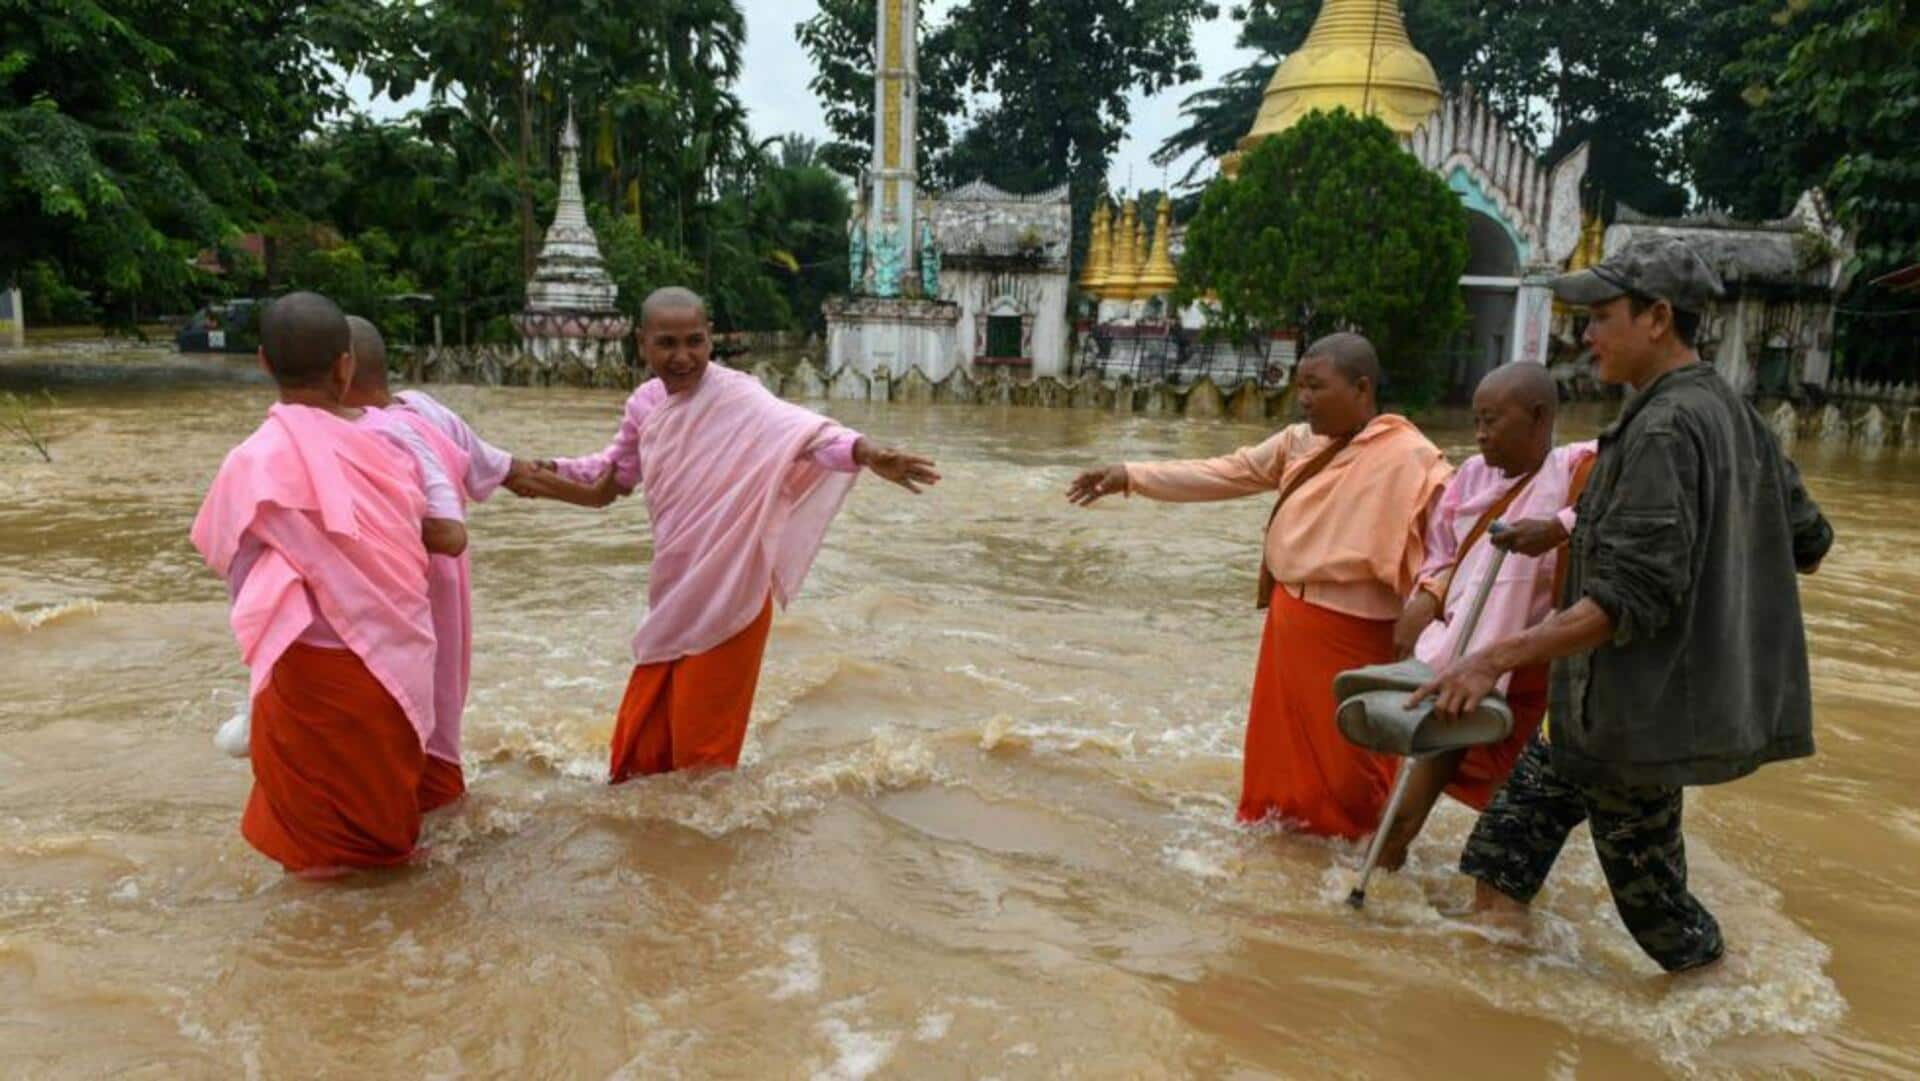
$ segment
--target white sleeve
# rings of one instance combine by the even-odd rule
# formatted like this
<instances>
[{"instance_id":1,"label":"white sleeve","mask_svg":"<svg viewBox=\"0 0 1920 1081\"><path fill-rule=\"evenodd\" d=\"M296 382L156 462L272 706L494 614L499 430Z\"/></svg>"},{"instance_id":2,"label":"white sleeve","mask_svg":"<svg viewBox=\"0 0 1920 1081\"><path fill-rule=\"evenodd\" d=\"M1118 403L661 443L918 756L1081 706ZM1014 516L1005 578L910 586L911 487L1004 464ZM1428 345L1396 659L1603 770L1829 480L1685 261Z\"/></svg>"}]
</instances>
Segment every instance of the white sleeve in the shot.
<instances>
[{"instance_id":1,"label":"white sleeve","mask_svg":"<svg viewBox=\"0 0 1920 1081\"><path fill-rule=\"evenodd\" d=\"M437 457L421 435L402 422L383 426L380 431L409 452L419 466L426 500L426 518L464 521L464 512L459 493L447 476Z\"/></svg>"}]
</instances>

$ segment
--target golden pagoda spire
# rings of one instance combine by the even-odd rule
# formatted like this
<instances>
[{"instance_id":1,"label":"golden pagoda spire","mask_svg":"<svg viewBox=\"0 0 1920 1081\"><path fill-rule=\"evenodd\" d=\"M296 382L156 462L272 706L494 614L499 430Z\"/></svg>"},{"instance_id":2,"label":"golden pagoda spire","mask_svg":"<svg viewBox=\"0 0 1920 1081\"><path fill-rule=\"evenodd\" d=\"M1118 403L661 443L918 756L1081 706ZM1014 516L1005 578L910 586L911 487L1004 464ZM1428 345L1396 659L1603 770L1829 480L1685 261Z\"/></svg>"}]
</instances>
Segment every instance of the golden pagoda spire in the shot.
<instances>
[{"instance_id":1,"label":"golden pagoda spire","mask_svg":"<svg viewBox=\"0 0 1920 1081\"><path fill-rule=\"evenodd\" d=\"M1170 293L1178 283L1177 274L1170 255L1170 244L1172 229L1172 200L1163 193L1159 201L1155 229L1150 254L1143 263L1136 293L1137 299L1148 299Z\"/></svg>"},{"instance_id":2,"label":"golden pagoda spire","mask_svg":"<svg viewBox=\"0 0 1920 1081\"><path fill-rule=\"evenodd\" d=\"M1123 204L1117 236L1114 241L1106 297L1115 300L1130 300L1141 257L1138 249L1139 235L1137 215L1137 200Z\"/></svg>"},{"instance_id":3,"label":"golden pagoda spire","mask_svg":"<svg viewBox=\"0 0 1920 1081\"><path fill-rule=\"evenodd\" d=\"M1122 300L1134 300L1140 296L1140 269L1146 266L1146 221L1140 217L1140 198L1136 195L1131 204L1127 204L1127 231L1129 235L1127 242L1127 278L1120 295Z\"/></svg>"},{"instance_id":4,"label":"golden pagoda spire","mask_svg":"<svg viewBox=\"0 0 1920 1081\"><path fill-rule=\"evenodd\" d=\"M1288 128L1314 109L1330 111L1343 106L1355 115L1378 115L1398 136L1408 136L1440 106L1443 95L1431 64L1407 36L1398 0L1325 0L1305 42L1279 66L1264 93L1262 106L1252 127L1238 145L1241 151Z\"/></svg>"},{"instance_id":5,"label":"golden pagoda spire","mask_svg":"<svg viewBox=\"0 0 1920 1081\"><path fill-rule=\"evenodd\" d=\"M1107 201L1102 197L1093 211L1088 249L1080 285L1082 290L1097 297L1106 286L1110 275L1110 258L1111 210Z\"/></svg>"}]
</instances>

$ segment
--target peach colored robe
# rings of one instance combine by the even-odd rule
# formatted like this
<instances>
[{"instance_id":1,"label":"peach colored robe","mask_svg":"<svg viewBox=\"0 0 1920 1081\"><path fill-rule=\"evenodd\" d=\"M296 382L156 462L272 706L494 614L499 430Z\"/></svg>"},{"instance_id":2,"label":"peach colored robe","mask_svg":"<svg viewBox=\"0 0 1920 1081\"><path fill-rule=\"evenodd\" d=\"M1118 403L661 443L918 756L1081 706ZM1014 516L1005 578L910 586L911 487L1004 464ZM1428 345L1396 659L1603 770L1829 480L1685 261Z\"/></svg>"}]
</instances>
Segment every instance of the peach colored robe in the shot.
<instances>
[{"instance_id":1,"label":"peach colored robe","mask_svg":"<svg viewBox=\"0 0 1920 1081\"><path fill-rule=\"evenodd\" d=\"M1384 415L1375 418L1323 470L1296 490L1269 527L1264 550L1277 582L1267 614L1250 706L1238 817L1243 821L1275 820L1314 833L1359 839L1377 828L1391 784L1394 762L1348 744L1335 727L1331 680L1338 671L1392 660L1392 624L1424 561L1427 516L1451 472L1439 450L1403 417ZM1130 494L1168 501L1216 500L1276 492L1328 443L1301 423L1259 444L1208 460L1126 465Z\"/></svg>"}]
</instances>

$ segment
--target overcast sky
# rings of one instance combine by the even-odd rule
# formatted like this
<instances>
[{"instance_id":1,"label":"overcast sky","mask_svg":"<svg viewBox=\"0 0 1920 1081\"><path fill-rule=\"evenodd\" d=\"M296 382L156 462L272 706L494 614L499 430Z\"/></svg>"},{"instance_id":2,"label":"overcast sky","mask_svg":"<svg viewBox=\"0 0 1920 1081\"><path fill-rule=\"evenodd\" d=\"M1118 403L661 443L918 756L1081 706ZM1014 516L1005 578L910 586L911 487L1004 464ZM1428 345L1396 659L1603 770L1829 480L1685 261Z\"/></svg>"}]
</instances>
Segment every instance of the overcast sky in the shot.
<instances>
[{"instance_id":1,"label":"overcast sky","mask_svg":"<svg viewBox=\"0 0 1920 1081\"><path fill-rule=\"evenodd\" d=\"M758 138L796 132L823 139L828 135L819 103L807 86L813 74L810 61L794 36L794 26L817 10L813 0L740 0L749 25L743 75L737 89L750 115L750 125ZM1149 161L1150 154L1165 138L1180 127L1179 104L1192 91L1218 82L1226 73L1244 65L1252 54L1236 48L1237 24L1226 15L1224 10L1216 20L1195 27L1195 46L1204 74L1200 82L1170 89L1153 96L1134 94L1128 135L1113 163L1109 183L1115 189L1159 187L1163 170ZM379 116L396 116L419 102L397 104L382 101L370 103L370 111ZM928 0L923 9L923 21L936 21L951 0ZM356 97L366 100L365 84L357 80ZM1175 180L1185 167L1179 164L1169 171Z\"/></svg>"}]
</instances>

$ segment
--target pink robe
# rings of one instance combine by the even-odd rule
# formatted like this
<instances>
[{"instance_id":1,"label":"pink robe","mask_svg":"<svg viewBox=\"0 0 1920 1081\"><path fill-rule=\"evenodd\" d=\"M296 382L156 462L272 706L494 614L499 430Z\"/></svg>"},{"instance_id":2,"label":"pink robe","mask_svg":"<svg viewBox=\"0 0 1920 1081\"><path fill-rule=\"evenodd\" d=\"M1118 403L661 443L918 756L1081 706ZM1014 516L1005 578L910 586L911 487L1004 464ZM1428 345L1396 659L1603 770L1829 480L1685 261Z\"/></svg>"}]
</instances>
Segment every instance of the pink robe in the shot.
<instances>
[{"instance_id":1,"label":"pink robe","mask_svg":"<svg viewBox=\"0 0 1920 1081\"><path fill-rule=\"evenodd\" d=\"M711 364L694 389L670 396L656 379L633 392L614 442L598 455L555 463L564 477L589 484L611 466L624 488L642 484L655 535L648 610L632 642L636 665L670 661L712 649L750 627L771 597L784 607L798 591L832 521L855 482L850 449L858 436L824 416L776 398L750 375ZM822 464L822 459L844 460L845 472Z\"/></svg>"},{"instance_id":2,"label":"pink robe","mask_svg":"<svg viewBox=\"0 0 1920 1081\"><path fill-rule=\"evenodd\" d=\"M434 677L435 726L425 750L432 757L456 766L460 765L462 718L470 680L472 640L471 623L470 560L465 550L457 556L429 553L428 589L436 642ZM411 428L423 439L447 478L454 478L463 512L467 494L465 481L471 465L468 455L425 416L404 407L385 411L398 422Z\"/></svg>"},{"instance_id":3,"label":"pink robe","mask_svg":"<svg viewBox=\"0 0 1920 1081\"><path fill-rule=\"evenodd\" d=\"M1491 467L1478 455L1463 464L1448 485L1427 527L1426 562L1420 573L1420 586L1444 598L1441 616L1428 626L1416 643L1415 656L1439 671L1453 656L1464 620L1498 550L1483 537L1460 559L1458 548L1481 515L1498 501L1517 480ZM1504 561L1474 633L1470 649L1505 639L1545 620L1555 608L1552 587L1559 550L1534 558L1511 552ZM1597 452L1597 443L1590 441L1554 448L1527 486L1500 516L1505 522L1557 517L1571 533L1574 515L1567 498L1575 467ZM1505 692L1512 674L1502 676L1497 687Z\"/></svg>"},{"instance_id":4,"label":"pink robe","mask_svg":"<svg viewBox=\"0 0 1920 1081\"><path fill-rule=\"evenodd\" d=\"M419 534L426 507L415 467L404 451L373 430L312 407L275 404L258 430L225 458L192 527L192 541L214 571L228 578L245 539L252 538L263 548L234 595L229 621L251 674L249 698L259 695L282 655L320 615L401 707L424 748L435 729L434 663L435 638L428 594L428 558Z\"/></svg>"}]
</instances>

